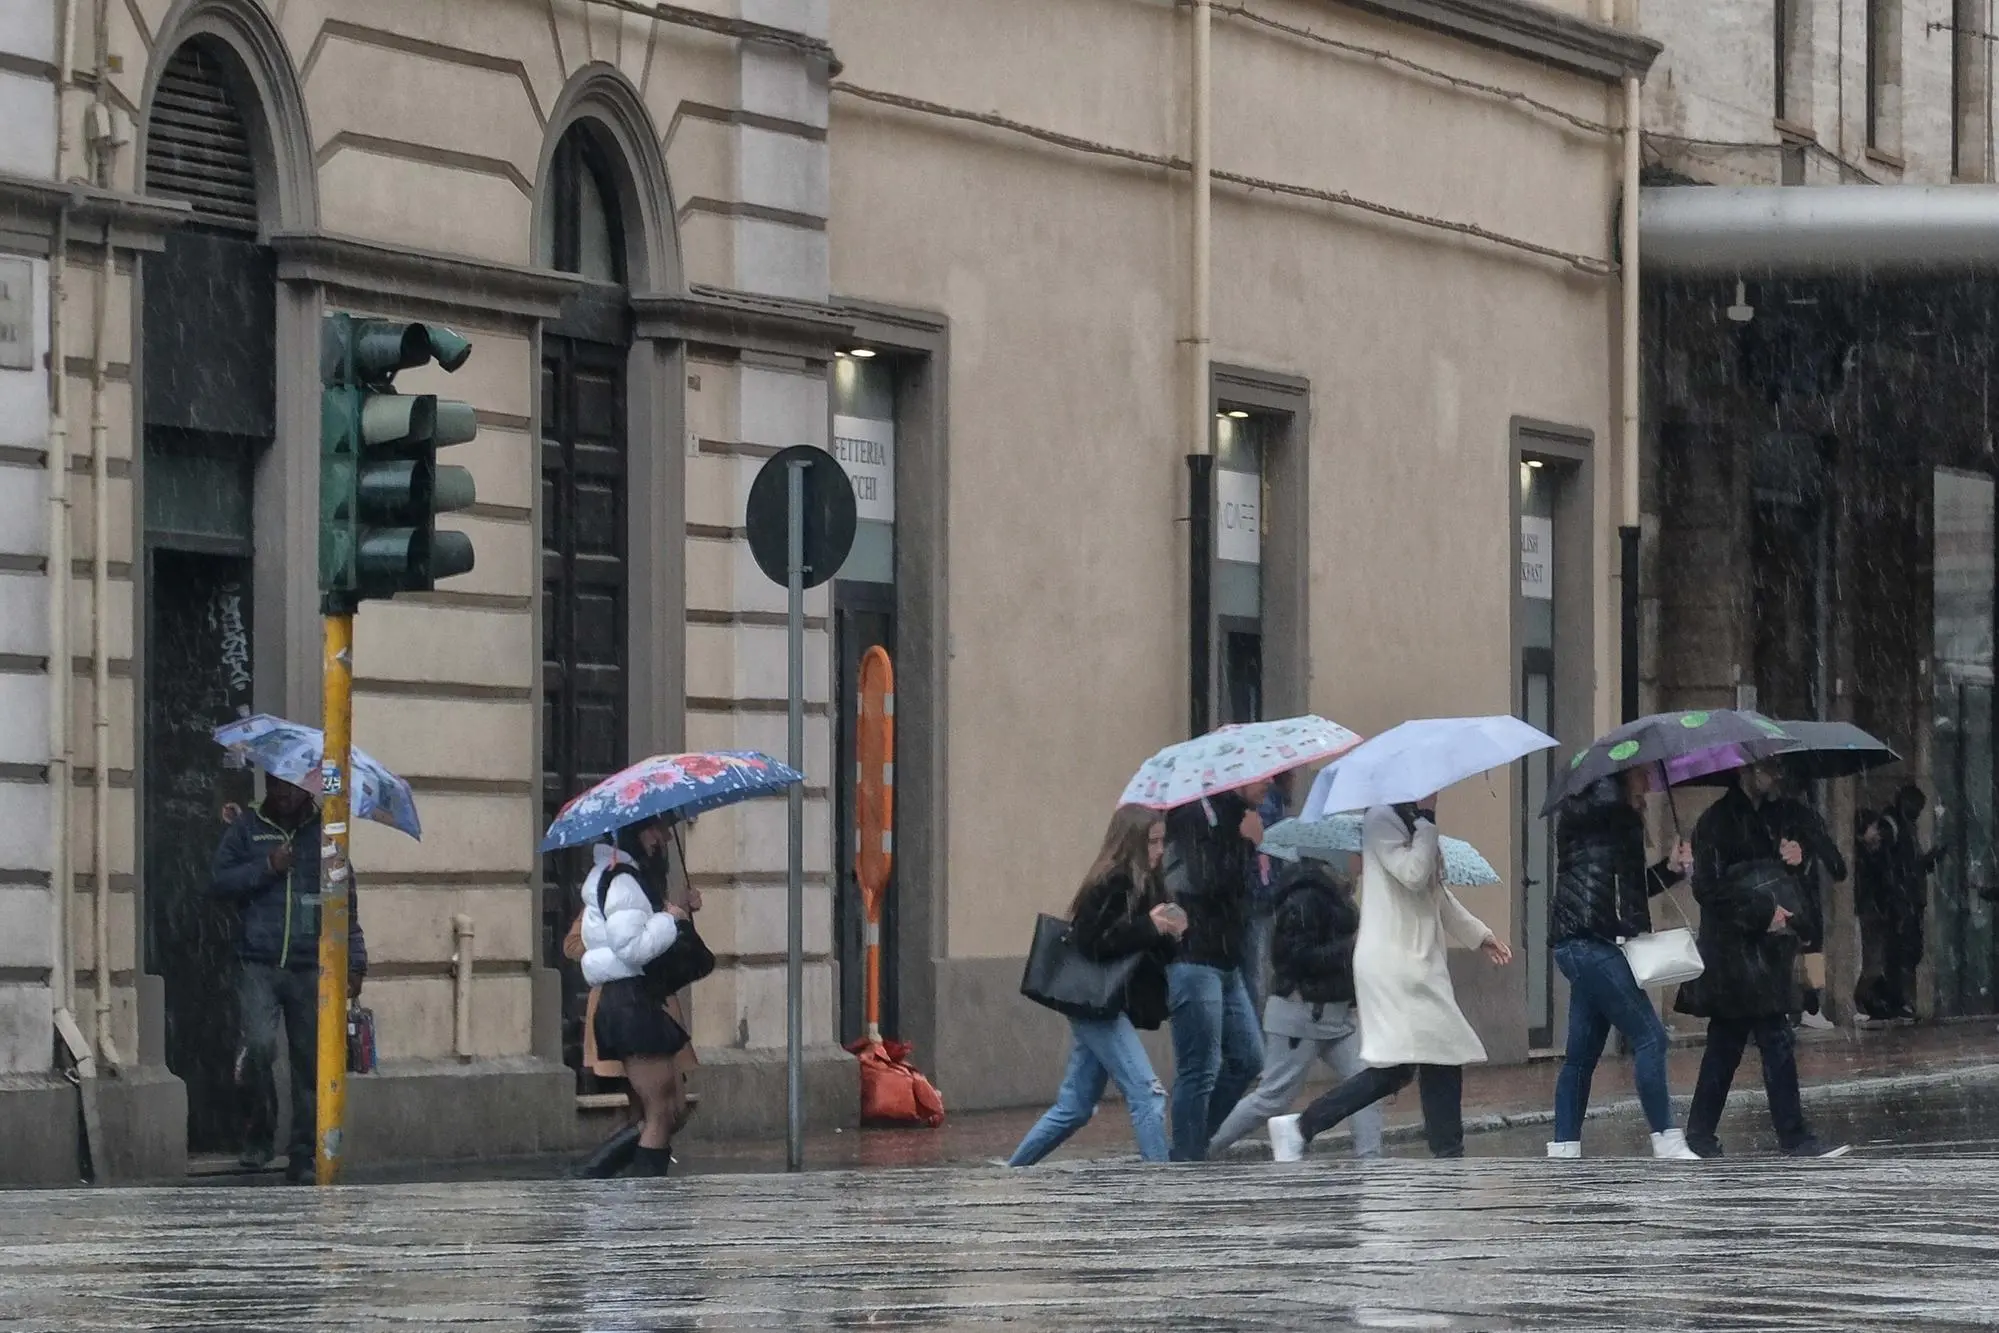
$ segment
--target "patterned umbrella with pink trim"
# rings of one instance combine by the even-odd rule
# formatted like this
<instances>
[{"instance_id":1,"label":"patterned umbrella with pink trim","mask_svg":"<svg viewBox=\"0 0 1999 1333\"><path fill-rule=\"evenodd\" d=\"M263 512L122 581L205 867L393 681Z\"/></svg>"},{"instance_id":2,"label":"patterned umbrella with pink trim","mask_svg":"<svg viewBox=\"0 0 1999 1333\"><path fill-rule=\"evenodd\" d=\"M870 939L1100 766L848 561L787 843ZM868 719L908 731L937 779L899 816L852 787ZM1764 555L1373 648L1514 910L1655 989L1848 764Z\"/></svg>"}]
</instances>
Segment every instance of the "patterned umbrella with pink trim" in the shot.
<instances>
[{"instance_id":1,"label":"patterned umbrella with pink trim","mask_svg":"<svg viewBox=\"0 0 1999 1333\"><path fill-rule=\"evenodd\" d=\"M1362 736L1323 717L1308 715L1282 720L1226 726L1202 736L1166 747L1145 762L1125 788L1119 803L1166 810L1308 765L1327 762L1361 744Z\"/></svg>"},{"instance_id":2,"label":"patterned umbrella with pink trim","mask_svg":"<svg viewBox=\"0 0 1999 1333\"><path fill-rule=\"evenodd\" d=\"M551 823L540 849L545 852L588 843L633 824L664 815L687 818L722 806L779 794L792 784L804 782L802 775L774 759L755 751L713 751L653 756L603 780L571 800Z\"/></svg>"}]
</instances>

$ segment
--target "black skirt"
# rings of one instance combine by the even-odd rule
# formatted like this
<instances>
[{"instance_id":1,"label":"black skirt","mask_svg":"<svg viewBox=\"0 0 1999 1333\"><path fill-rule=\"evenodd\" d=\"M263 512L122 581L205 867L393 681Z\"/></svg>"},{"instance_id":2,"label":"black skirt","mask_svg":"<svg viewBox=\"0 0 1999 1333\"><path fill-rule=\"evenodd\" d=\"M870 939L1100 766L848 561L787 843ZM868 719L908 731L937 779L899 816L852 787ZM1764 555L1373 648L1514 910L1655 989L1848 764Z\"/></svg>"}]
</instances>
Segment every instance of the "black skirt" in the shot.
<instances>
[{"instance_id":1,"label":"black skirt","mask_svg":"<svg viewBox=\"0 0 1999 1333\"><path fill-rule=\"evenodd\" d=\"M663 1003L641 977L612 981L601 987L594 1027L598 1055L601 1059L620 1061L636 1058L673 1056L689 1044L689 1034L666 1012Z\"/></svg>"}]
</instances>

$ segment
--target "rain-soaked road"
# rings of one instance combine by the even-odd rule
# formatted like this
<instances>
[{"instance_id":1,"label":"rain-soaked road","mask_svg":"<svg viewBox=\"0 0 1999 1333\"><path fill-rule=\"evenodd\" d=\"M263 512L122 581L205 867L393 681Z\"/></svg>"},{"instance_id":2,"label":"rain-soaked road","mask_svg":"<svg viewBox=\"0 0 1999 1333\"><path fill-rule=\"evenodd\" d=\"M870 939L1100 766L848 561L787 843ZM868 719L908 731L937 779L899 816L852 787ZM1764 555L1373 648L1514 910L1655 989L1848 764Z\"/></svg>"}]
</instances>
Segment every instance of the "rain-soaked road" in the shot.
<instances>
[{"instance_id":1,"label":"rain-soaked road","mask_svg":"<svg viewBox=\"0 0 1999 1333\"><path fill-rule=\"evenodd\" d=\"M1630 1159L1565 1164L1485 1158L1454 1164L1396 1160L1360 1168L1338 1161L1145 1169L1128 1162L1057 1163L1028 1173L989 1169L705 1177L657 1183L500 1182L313 1190L247 1189L19 1193L0 1197L0 1329L302 1329L658 1330L793 1327L1196 1329L1958 1330L1999 1327L1999 1158L1862 1159L1809 1165L1764 1159L1670 1167Z\"/></svg>"}]
</instances>

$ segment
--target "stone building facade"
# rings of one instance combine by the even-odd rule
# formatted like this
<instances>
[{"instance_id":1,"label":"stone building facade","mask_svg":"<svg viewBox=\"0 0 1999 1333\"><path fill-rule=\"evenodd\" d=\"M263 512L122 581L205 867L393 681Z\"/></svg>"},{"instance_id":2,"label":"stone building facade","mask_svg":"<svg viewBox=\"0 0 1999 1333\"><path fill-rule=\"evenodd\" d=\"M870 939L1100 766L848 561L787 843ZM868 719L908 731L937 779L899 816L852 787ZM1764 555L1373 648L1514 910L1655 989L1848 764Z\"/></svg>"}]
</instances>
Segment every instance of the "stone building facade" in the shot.
<instances>
[{"instance_id":1,"label":"stone building facade","mask_svg":"<svg viewBox=\"0 0 1999 1333\"><path fill-rule=\"evenodd\" d=\"M574 1065L582 994L557 957L576 868L534 850L552 806L595 774L657 750L784 747L782 603L743 541L743 499L762 458L792 443L834 446L861 491L861 531L848 566L808 604L806 1007L809 1105L818 1124L853 1119L861 925L849 876L854 663L877 643L896 661L896 870L886 920L886 1019L961 1110L1043 1098L1061 1060L1060 1025L1014 993L1034 913L1063 904L1130 769L1193 725L1311 709L1370 732L1415 715L1524 709L1569 740L1614 720L1616 289L1617 86L1658 51L1581 0L1271 0L1213 8L1213 317L1204 402L1194 410L1187 131L1196 101L1189 8L1155 0L706 0L683 6L608 0L86 0L9 6L0 33L0 107L28 132L0 146L0 273L13 352L0 365L0 1113L0 1179L71 1178L78 1102L56 1052L61 1013L105 1066L90 1083L104 1174L156 1178L234 1144L228 925L200 894L222 804L251 790L205 738L241 709L317 718L317 326L327 311L444 321L475 343L464 370L407 372L399 384L475 405L475 571L428 594L366 605L357 621L355 739L416 788L424 839L363 826L353 846L383 1069L351 1083L351 1156L375 1160L568 1150L596 1132ZM687 850L720 970L691 997L703 1133L771 1133L783 1119L784 811L761 803L702 817ZM1445 817L1524 883L1547 857L1528 771L1452 794ZM1545 954L1514 972L1464 967L1462 989L1496 1059L1521 1058L1560 1007ZM1213 459L1212 621L1190 630L1189 453ZM1508 884L1467 899L1501 933L1537 944L1539 899ZM471 1037L458 1041L455 918L471 919ZM50 561L49 456L66 462L67 563Z\"/></svg>"}]
</instances>

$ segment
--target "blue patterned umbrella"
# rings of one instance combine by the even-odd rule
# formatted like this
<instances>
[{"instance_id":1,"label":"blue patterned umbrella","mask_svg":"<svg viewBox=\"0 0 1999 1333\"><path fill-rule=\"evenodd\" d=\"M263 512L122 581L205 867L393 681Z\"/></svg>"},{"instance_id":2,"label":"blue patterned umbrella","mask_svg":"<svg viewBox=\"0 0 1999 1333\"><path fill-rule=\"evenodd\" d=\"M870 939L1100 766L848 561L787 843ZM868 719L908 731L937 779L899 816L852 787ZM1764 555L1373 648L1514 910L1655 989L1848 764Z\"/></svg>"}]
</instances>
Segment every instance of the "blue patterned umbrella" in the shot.
<instances>
[{"instance_id":1,"label":"blue patterned umbrella","mask_svg":"<svg viewBox=\"0 0 1999 1333\"><path fill-rule=\"evenodd\" d=\"M322 786L324 738L322 731L265 713L236 720L214 729L215 741L261 771L318 795ZM356 746L351 748L353 816L387 825L420 840L421 828L410 785Z\"/></svg>"},{"instance_id":2,"label":"blue patterned umbrella","mask_svg":"<svg viewBox=\"0 0 1999 1333\"><path fill-rule=\"evenodd\" d=\"M1270 827L1259 850L1278 859L1293 860L1306 856L1327 860L1361 851L1363 822L1359 815L1344 814L1318 820L1286 819ZM1461 839L1447 836L1440 838L1446 884L1455 887L1472 887L1502 882L1497 872L1475 848Z\"/></svg>"},{"instance_id":3,"label":"blue patterned umbrella","mask_svg":"<svg viewBox=\"0 0 1999 1333\"><path fill-rule=\"evenodd\" d=\"M804 780L802 775L771 758L755 751L718 751L653 756L603 780L570 801L551 824L540 848L545 852L591 842L630 825L666 814L684 818L737 802L775 795Z\"/></svg>"}]
</instances>

